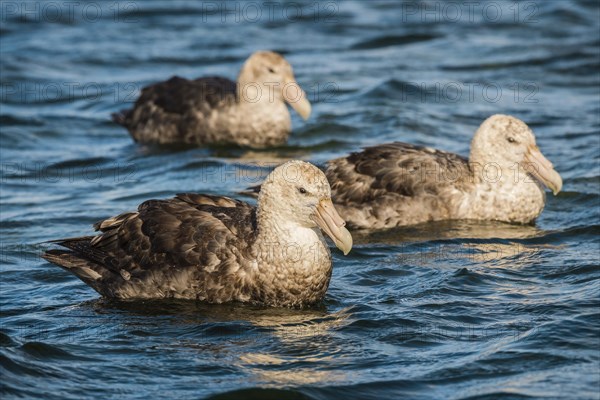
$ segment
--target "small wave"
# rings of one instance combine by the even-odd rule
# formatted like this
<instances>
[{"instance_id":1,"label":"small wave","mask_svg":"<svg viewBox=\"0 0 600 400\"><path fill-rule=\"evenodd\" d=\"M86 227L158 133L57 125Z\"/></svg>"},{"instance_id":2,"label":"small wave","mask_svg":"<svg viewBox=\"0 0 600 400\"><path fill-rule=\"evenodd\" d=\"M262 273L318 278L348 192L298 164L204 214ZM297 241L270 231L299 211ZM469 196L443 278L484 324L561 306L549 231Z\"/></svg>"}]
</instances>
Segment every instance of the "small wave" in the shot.
<instances>
[{"instance_id":1,"label":"small wave","mask_svg":"<svg viewBox=\"0 0 600 400\"><path fill-rule=\"evenodd\" d=\"M311 397L299 391L290 389L280 389L258 388L250 388L246 389L236 390L207 397L204 400L236 400L240 399L253 400L316 400L316 397Z\"/></svg>"},{"instance_id":2,"label":"small wave","mask_svg":"<svg viewBox=\"0 0 600 400\"><path fill-rule=\"evenodd\" d=\"M41 342L28 342L22 345L22 349L23 351L34 358L41 360L92 360L91 358L78 356L72 354L56 346L48 344Z\"/></svg>"},{"instance_id":3,"label":"small wave","mask_svg":"<svg viewBox=\"0 0 600 400\"><path fill-rule=\"evenodd\" d=\"M349 47L354 50L364 50L381 48L393 46L402 46L417 43L429 41L439 38L439 35L425 34L413 34L409 35L387 35L374 38L359 42Z\"/></svg>"}]
</instances>

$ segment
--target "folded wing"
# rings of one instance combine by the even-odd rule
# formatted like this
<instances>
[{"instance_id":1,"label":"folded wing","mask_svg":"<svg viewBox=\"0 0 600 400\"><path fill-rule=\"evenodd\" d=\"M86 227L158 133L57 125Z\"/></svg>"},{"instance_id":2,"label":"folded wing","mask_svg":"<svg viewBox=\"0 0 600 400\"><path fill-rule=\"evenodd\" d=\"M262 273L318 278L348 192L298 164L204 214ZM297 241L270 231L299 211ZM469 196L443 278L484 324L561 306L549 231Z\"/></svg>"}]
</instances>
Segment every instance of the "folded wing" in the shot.
<instances>
[{"instance_id":1,"label":"folded wing","mask_svg":"<svg viewBox=\"0 0 600 400\"><path fill-rule=\"evenodd\" d=\"M202 299L212 290L216 290L227 277L243 267L240 258L248 252L256 234L255 207L229 198L196 194L180 194L170 200L150 200L141 204L136 213L125 213L98 223L94 227L100 231L100 235L68 239L57 243L69 250L51 250L44 255L46 259L72 272L103 295L122 298L137 297L196 297Z\"/></svg>"},{"instance_id":2,"label":"folded wing","mask_svg":"<svg viewBox=\"0 0 600 400\"><path fill-rule=\"evenodd\" d=\"M333 201L342 208L340 212L352 226L364 228L381 228L412 223L423 222L439 218L449 213L456 204L451 204L455 195L466 191L472 183L472 176L467 159L455 154L403 143L397 142L368 148L361 152L353 153L349 156L331 161L327 164L326 174L331 184Z\"/></svg>"},{"instance_id":3,"label":"folded wing","mask_svg":"<svg viewBox=\"0 0 600 400\"><path fill-rule=\"evenodd\" d=\"M175 76L166 81L145 87L132 109L122 111L113 115L113 120L126 127L137 141L162 143L175 142L186 142L191 143L197 140L195 125L204 126L207 118L213 110L222 110L236 103L236 83L228 79L220 77L208 77L190 80Z\"/></svg>"}]
</instances>

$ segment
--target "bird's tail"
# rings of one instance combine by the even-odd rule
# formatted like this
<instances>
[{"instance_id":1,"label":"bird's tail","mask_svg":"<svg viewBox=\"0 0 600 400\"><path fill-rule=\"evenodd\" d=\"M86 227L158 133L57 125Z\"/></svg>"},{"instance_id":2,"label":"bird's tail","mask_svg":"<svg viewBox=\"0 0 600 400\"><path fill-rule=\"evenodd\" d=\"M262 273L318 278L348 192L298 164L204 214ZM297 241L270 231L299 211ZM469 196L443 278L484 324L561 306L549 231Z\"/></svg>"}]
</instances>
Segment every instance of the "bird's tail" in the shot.
<instances>
[{"instance_id":1,"label":"bird's tail","mask_svg":"<svg viewBox=\"0 0 600 400\"><path fill-rule=\"evenodd\" d=\"M63 268L76 275L86 283L90 284L89 281L95 281L103 276L90 267L90 262L77 256L75 253L67 250L48 250L41 256L46 260Z\"/></svg>"},{"instance_id":2,"label":"bird's tail","mask_svg":"<svg viewBox=\"0 0 600 400\"><path fill-rule=\"evenodd\" d=\"M102 281L107 277L114 274L104 266L86 254L90 246L90 237L82 238L68 239L57 244L68 248L68 250L58 249L54 249L48 250L42 254L42 258L74 274L85 283L97 291L102 295Z\"/></svg>"},{"instance_id":3,"label":"bird's tail","mask_svg":"<svg viewBox=\"0 0 600 400\"><path fill-rule=\"evenodd\" d=\"M123 109L118 112L114 113L111 114L112 120L116 123L123 126L127 127L127 119L131 111L131 110L127 109Z\"/></svg>"}]
</instances>

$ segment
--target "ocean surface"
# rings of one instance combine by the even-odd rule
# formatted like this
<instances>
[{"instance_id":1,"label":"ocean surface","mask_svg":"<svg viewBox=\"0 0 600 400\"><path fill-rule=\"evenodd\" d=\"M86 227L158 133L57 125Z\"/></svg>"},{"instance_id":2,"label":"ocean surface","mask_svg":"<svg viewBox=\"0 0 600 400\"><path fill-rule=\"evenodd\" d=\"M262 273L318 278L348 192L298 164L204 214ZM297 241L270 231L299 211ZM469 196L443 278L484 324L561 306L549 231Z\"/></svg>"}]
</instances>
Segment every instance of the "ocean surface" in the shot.
<instances>
[{"instance_id":1,"label":"ocean surface","mask_svg":"<svg viewBox=\"0 0 600 400\"><path fill-rule=\"evenodd\" d=\"M92 2L0 2L1 259L0 280L0 393L3 398L80 399L84 398L277 399L600 399L600 7L598 1L494 1L464 2L338 1L274 2L154 1ZM365 146L397 140L468 154L470 139L482 120L495 113L513 114L530 124L541 149L564 178L564 189L556 198L549 193L546 208L533 227L459 221L415 226L383 232L355 232L355 249L346 257L335 251L332 283L323 304L307 310L274 309L239 305L209 305L192 302L117 302L104 299L72 275L38 258L49 240L89 234L95 221L135 208L141 201L192 191L233 196L262 179L276 164L295 157L319 164ZM313 115L306 124L295 115L289 145L261 152L237 148L156 148L134 144L125 130L111 122L110 114L132 103L143 86L176 75L191 78L209 74L235 78L246 56L259 48L281 51L294 66L297 78L313 103Z\"/></svg>"}]
</instances>

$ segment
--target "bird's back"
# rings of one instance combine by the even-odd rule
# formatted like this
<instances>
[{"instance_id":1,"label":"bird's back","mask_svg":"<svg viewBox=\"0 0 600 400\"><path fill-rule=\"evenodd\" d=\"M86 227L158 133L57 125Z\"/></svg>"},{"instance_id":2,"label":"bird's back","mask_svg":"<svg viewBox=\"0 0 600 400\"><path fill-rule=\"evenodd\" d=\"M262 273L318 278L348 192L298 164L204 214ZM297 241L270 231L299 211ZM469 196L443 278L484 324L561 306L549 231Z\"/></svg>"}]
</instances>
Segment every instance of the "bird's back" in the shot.
<instances>
[{"instance_id":1,"label":"bird's back","mask_svg":"<svg viewBox=\"0 0 600 400\"><path fill-rule=\"evenodd\" d=\"M149 200L140 205L137 212L127 213L99 222L94 227L102 233L98 235L63 240L56 243L69 250L50 250L43 256L49 261L69 270L104 296L120 298L190 298L218 302L234 300L249 295L243 291L249 289L241 282L236 281L245 264L240 260L248 255L256 234L255 208L245 203L228 198L195 194L181 194L170 200Z\"/></svg>"},{"instance_id":2,"label":"bird's back","mask_svg":"<svg viewBox=\"0 0 600 400\"><path fill-rule=\"evenodd\" d=\"M127 128L135 140L142 143L191 143L199 144L212 141L209 135L211 131L210 120L211 114L215 111L223 113L230 107L236 106L237 87L235 82L223 77L207 77L190 80L175 76L171 79L148 86L143 89L133 108L113 115L113 120Z\"/></svg>"},{"instance_id":3,"label":"bird's back","mask_svg":"<svg viewBox=\"0 0 600 400\"><path fill-rule=\"evenodd\" d=\"M326 173L332 188L332 197L342 215L350 225L358 228L377 229L452 218L459 201L472 186L472 174L467 160L459 155L398 142L367 148L361 152L353 153L349 156L330 161L327 166Z\"/></svg>"}]
</instances>

